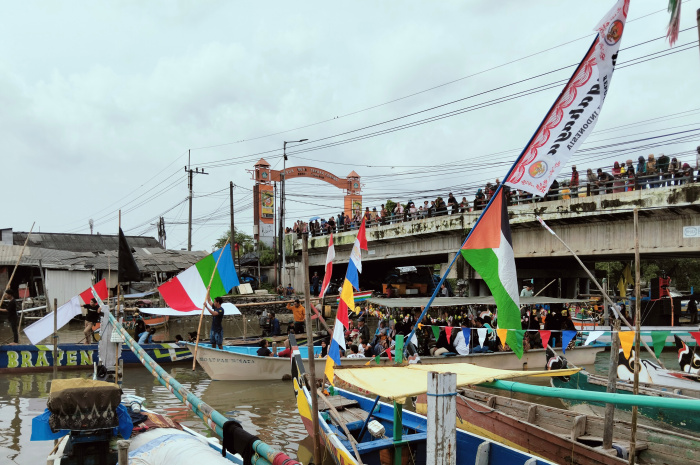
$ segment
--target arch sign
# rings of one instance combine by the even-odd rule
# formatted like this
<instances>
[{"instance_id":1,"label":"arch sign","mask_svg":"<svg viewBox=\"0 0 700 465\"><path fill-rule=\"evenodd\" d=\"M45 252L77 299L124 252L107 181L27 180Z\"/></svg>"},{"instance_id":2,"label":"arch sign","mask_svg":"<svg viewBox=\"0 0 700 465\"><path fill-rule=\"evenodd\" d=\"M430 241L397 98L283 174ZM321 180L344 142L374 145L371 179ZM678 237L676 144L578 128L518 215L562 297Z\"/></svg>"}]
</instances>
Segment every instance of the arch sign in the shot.
<instances>
[{"instance_id":1,"label":"arch sign","mask_svg":"<svg viewBox=\"0 0 700 465\"><path fill-rule=\"evenodd\" d=\"M311 178L326 182L340 189L345 191L344 202L344 212L351 217L358 212L362 213L362 201L360 176L354 171L342 178L322 169L306 166L291 167L284 170L270 170L270 164L261 158L254 166L253 177L254 183L254 233L255 239L259 239L268 245L272 246L275 236L276 192L272 184L281 181L283 177L287 180L295 178Z\"/></svg>"}]
</instances>

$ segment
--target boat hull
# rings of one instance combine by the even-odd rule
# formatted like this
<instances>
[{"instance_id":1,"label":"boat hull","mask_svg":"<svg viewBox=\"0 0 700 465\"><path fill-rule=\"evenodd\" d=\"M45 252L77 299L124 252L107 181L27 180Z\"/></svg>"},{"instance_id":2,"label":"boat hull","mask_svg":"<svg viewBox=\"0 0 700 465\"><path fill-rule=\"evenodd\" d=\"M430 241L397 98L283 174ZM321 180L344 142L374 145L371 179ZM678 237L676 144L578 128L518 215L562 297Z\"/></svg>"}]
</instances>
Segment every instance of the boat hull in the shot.
<instances>
[{"instance_id":1,"label":"boat hull","mask_svg":"<svg viewBox=\"0 0 700 465\"><path fill-rule=\"evenodd\" d=\"M700 434L700 419L689 413L681 410L652 407L638 407L638 413L654 421L662 422L667 424L695 434ZM553 387L562 388L577 389L600 392L605 392L607 387L603 384L592 383L588 381L589 375L583 371L569 377L568 381L561 378L552 378L551 383ZM605 407L604 403L567 400L562 400L569 406L581 404L585 404L590 405L593 411L597 413L602 413ZM629 406L617 405L616 409L631 411L633 407ZM618 389L617 393L633 395L630 391ZM673 396L672 392L659 392L659 395ZM654 389L650 389L650 394Z\"/></svg>"},{"instance_id":2,"label":"boat hull","mask_svg":"<svg viewBox=\"0 0 700 465\"><path fill-rule=\"evenodd\" d=\"M0 349L0 373L13 373L45 371L51 371L53 367L53 345L2 345ZM97 363L98 344L58 344L58 368L62 370L67 369L93 369L93 361ZM184 361L193 359L189 349L174 343L155 343L141 345L148 354L160 364L165 364ZM128 346L123 345L122 356L125 365L141 365L138 357L132 353Z\"/></svg>"}]
</instances>

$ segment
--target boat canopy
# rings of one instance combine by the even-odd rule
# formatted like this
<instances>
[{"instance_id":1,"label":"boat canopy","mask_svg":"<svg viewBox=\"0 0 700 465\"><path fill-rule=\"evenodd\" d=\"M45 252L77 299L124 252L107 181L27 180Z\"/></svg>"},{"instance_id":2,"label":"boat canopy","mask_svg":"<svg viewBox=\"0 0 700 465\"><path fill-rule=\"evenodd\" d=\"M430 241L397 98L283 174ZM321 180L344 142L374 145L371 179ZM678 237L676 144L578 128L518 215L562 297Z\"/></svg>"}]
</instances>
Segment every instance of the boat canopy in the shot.
<instances>
[{"instance_id":1,"label":"boat canopy","mask_svg":"<svg viewBox=\"0 0 700 465\"><path fill-rule=\"evenodd\" d=\"M493 296L480 296L476 297L436 297L432 302L431 307L446 307L474 305L496 305ZM426 297L400 298L389 298L376 297L366 300L375 305L392 308L420 308L426 306L430 298ZM587 299L568 299L540 296L535 297L520 297L520 305L542 305L574 303L584 303L590 301Z\"/></svg>"},{"instance_id":2,"label":"boat canopy","mask_svg":"<svg viewBox=\"0 0 700 465\"><path fill-rule=\"evenodd\" d=\"M355 367L350 368L336 367L334 376L343 382L364 392L372 393L404 404L406 397L416 396L427 392L427 372L452 373L457 374L457 386L467 386L491 382L495 380L509 379L521 377L540 377L569 376L578 372L581 368L562 370L536 371L524 371L506 370L487 368L465 363L447 363L443 364L427 364L400 366Z\"/></svg>"},{"instance_id":3,"label":"boat canopy","mask_svg":"<svg viewBox=\"0 0 700 465\"><path fill-rule=\"evenodd\" d=\"M181 311L175 310L171 308L165 308L139 308L139 312L154 315L164 316L162 315L171 316L199 316L203 310ZM225 301L222 305L225 316L234 315L239 315L241 314L237 307L233 304Z\"/></svg>"}]
</instances>

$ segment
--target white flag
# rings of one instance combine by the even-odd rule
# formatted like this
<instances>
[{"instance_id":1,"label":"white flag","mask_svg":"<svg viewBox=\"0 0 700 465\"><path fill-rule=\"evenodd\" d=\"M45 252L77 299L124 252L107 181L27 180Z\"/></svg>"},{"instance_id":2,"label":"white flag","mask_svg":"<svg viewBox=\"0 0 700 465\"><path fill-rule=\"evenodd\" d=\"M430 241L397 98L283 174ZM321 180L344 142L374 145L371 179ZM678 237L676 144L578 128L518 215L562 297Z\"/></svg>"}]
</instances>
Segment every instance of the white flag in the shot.
<instances>
[{"instance_id":1,"label":"white flag","mask_svg":"<svg viewBox=\"0 0 700 465\"><path fill-rule=\"evenodd\" d=\"M24 329L24 331L31 343L35 345L52 334L54 330L54 315L53 312L43 317ZM56 310L57 325L56 330L61 328L76 316L81 314L80 296L75 296L68 302L60 307Z\"/></svg>"},{"instance_id":2,"label":"white flag","mask_svg":"<svg viewBox=\"0 0 700 465\"><path fill-rule=\"evenodd\" d=\"M596 28L598 35L574 73L516 163L514 168L505 181L507 185L542 197L547 193L551 184L573 154L592 131L597 121L610 85L616 58L624 28L629 6L629 0L619 0L616 4L606 15Z\"/></svg>"},{"instance_id":3,"label":"white flag","mask_svg":"<svg viewBox=\"0 0 700 465\"><path fill-rule=\"evenodd\" d=\"M596 340L600 337L606 332L604 331L591 331L588 335L585 341L584 346L586 346L590 344Z\"/></svg>"}]
</instances>

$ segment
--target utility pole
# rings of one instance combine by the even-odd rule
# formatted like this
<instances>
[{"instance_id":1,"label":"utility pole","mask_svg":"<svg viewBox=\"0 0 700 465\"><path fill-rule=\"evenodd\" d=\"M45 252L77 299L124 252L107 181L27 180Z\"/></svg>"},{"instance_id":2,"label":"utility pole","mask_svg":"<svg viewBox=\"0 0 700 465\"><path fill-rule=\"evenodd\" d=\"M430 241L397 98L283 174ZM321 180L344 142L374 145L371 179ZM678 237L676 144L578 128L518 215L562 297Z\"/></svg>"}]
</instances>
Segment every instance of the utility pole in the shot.
<instances>
[{"instance_id":1,"label":"utility pole","mask_svg":"<svg viewBox=\"0 0 700 465\"><path fill-rule=\"evenodd\" d=\"M234 216L234 208L233 191L234 185L232 181L230 181L230 221L231 237L230 241L232 245L231 246L231 250L232 260L235 265L235 253L236 243L235 239ZM240 262L239 265L240 268Z\"/></svg>"},{"instance_id":2,"label":"utility pole","mask_svg":"<svg viewBox=\"0 0 700 465\"><path fill-rule=\"evenodd\" d=\"M191 169L190 158L190 150L188 150L188 164L185 168L185 170L188 174L189 204L188 233L188 245L187 250L190 251L192 250L192 221L193 199L193 174L203 174L208 175L209 173L204 172L204 168L200 172L198 167L194 170Z\"/></svg>"},{"instance_id":3,"label":"utility pole","mask_svg":"<svg viewBox=\"0 0 700 465\"><path fill-rule=\"evenodd\" d=\"M698 28L698 34L700 40L700 8L699 8L696 13L696 17Z\"/></svg>"},{"instance_id":4,"label":"utility pole","mask_svg":"<svg viewBox=\"0 0 700 465\"><path fill-rule=\"evenodd\" d=\"M274 209L273 215L273 225L275 230L273 240L273 253L276 258L279 249L277 233L276 228L278 219L277 213L277 209ZM281 285L281 281L279 271L280 270L278 261L279 260L275 259L275 275L277 283L277 287ZM276 183L273 183L274 197L274 205L278 207L277 196L277 187Z\"/></svg>"},{"instance_id":5,"label":"utility pole","mask_svg":"<svg viewBox=\"0 0 700 465\"><path fill-rule=\"evenodd\" d=\"M284 271L286 267L284 223L286 213L285 208L286 192L285 188L286 170L286 162L288 158L286 154L286 145L289 143L299 143L307 141L309 139L303 139L296 141L284 141L283 148L283 169L281 179L281 195L280 220L281 264L281 276L284 277Z\"/></svg>"}]
</instances>

